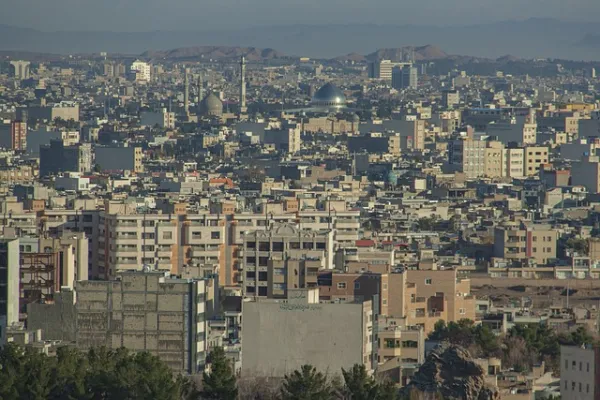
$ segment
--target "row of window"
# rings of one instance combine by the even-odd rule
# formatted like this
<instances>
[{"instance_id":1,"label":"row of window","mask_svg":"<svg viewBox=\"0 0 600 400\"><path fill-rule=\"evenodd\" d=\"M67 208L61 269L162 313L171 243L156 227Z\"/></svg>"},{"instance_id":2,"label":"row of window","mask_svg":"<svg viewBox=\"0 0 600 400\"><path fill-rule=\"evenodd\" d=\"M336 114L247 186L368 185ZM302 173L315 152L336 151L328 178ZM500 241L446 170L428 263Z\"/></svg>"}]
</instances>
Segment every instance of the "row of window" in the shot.
<instances>
[{"instance_id":1,"label":"row of window","mask_svg":"<svg viewBox=\"0 0 600 400\"><path fill-rule=\"evenodd\" d=\"M573 360L571 366L571 370L577 370L577 361ZM565 370L569 370L569 362L566 358L565 361ZM580 361L579 364L579 371L583 371L583 362ZM590 372L590 364L588 361L586 367L586 372Z\"/></svg>"},{"instance_id":2,"label":"row of window","mask_svg":"<svg viewBox=\"0 0 600 400\"><path fill-rule=\"evenodd\" d=\"M566 379L564 382L564 389L565 391L569 391L569 385L570 387L570 391L574 392L577 391L577 385L578 387L578 391L579 393L583 393L583 385L580 381L579 383L572 381L570 386L568 381ZM586 384L586 393L590 393L590 384Z\"/></svg>"}]
</instances>

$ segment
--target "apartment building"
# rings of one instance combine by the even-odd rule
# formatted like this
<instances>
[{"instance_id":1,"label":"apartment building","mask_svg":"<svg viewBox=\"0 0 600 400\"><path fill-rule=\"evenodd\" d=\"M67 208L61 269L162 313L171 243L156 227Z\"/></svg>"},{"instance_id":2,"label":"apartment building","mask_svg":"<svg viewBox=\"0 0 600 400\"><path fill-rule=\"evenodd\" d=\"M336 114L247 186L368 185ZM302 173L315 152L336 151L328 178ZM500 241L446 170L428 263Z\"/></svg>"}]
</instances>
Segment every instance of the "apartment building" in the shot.
<instances>
[{"instance_id":1,"label":"apartment building","mask_svg":"<svg viewBox=\"0 0 600 400\"><path fill-rule=\"evenodd\" d=\"M430 269L393 271L388 265L373 265L346 273L338 272L323 272L318 276L321 300L371 300L378 306L380 315L401 319L403 326L421 326L426 334L432 331L436 322L442 319L446 321L457 321L464 318L475 319L475 301L470 292L470 279L459 278L457 271L453 269L441 270L436 269L435 263L430 263Z\"/></svg>"},{"instance_id":2,"label":"apartment building","mask_svg":"<svg viewBox=\"0 0 600 400\"><path fill-rule=\"evenodd\" d=\"M382 266L388 268L393 267L396 263L394 250L387 250L370 247L348 247L337 249L334 261L336 270L348 272L353 271L363 271L370 270L376 266Z\"/></svg>"},{"instance_id":3,"label":"apartment building","mask_svg":"<svg viewBox=\"0 0 600 400\"><path fill-rule=\"evenodd\" d=\"M496 227L494 231L494 257L510 260L518 260L525 261L533 258L538 265L546 265L556 258L557 246L558 232L549 225L541 224L532 224L528 225L522 224L523 225L501 226Z\"/></svg>"},{"instance_id":4,"label":"apartment building","mask_svg":"<svg viewBox=\"0 0 600 400\"><path fill-rule=\"evenodd\" d=\"M596 156L585 156L579 161L572 163L571 172L571 186L584 186L589 193L600 193L600 157Z\"/></svg>"},{"instance_id":5,"label":"apartment building","mask_svg":"<svg viewBox=\"0 0 600 400\"><path fill-rule=\"evenodd\" d=\"M600 398L600 369L599 365L600 355L600 348L589 346L584 347L570 346L561 346L560 353L560 390L561 398L572 400L594 400Z\"/></svg>"},{"instance_id":6,"label":"apartment building","mask_svg":"<svg viewBox=\"0 0 600 400\"><path fill-rule=\"evenodd\" d=\"M392 82L393 70L395 68L412 67L412 62L394 62L390 60L380 60L369 63L368 72L369 78L374 79L380 79L385 81Z\"/></svg>"},{"instance_id":7,"label":"apartment building","mask_svg":"<svg viewBox=\"0 0 600 400\"><path fill-rule=\"evenodd\" d=\"M156 111L144 111L140 113L140 122L141 126L146 126L151 127L158 126L165 129L173 129L175 126L175 112L169 112L165 107Z\"/></svg>"},{"instance_id":8,"label":"apartment building","mask_svg":"<svg viewBox=\"0 0 600 400\"><path fill-rule=\"evenodd\" d=\"M26 313L28 304L37 303L52 303L57 293L66 289L73 290L76 280L88 280L88 240L83 232L65 232L62 237L54 238L22 237L19 244L20 252L20 313Z\"/></svg>"},{"instance_id":9,"label":"apartment building","mask_svg":"<svg viewBox=\"0 0 600 400\"><path fill-rule=\"evenodd\" d=\"M377 326L378 337L377 338L377 373L383 374L394 382L402 385L406 385L410 378L424 361L425 357L425 335L422 327L415 326L407 327L403 325L404 321L401 319L379 315Z\"/></svg>"},{"instance_id":10,"label":"apartment building","mask_svg":"<svg viewBox=\"0 0 600 400\"><path fill-rule=\"evenodd\" d=\"M542 146L527 146L524 151L525 155L524 162L524 171L527 176L538 175L541 169L544 165L549 163L549 151L548 147Z\"/></svg>"},{"instance_id":11,"label":"apartment building","mask_svg":"<svg viewBox=\"0 0 600 400\"><path fill-rule=\"evenodd\" d=\"M399 134L392 134L386 135L379 133L370 133L364 135L348 137L348 151L351 153L357 153L365 151L368 153L377 154L385 154L400 155L401 142Z\"/></svg>"},{"instance_id":12,"label":"apartment building","mask_svg":"<svg viewBox=\"0 0 600 400\"><path fill-rule=\"evenodd\" d=\"M290 289L313 287L317 286L318 271L322 269L331 269L333 265L333 233L329 230L302 230L297 226L290 224L273 225L267 230L248 233L243 238L243 246L240 250L242 259L241 265L243 286L243 295L248 296L286 298Z\"/></svg>"},{"instance_id":13,"label":"apartment building","mask_svg":"<svg viewBox=\"0 0 600 400\"><path fill-rule=\"evenodd\" d=\"M100 216L100 228L98 242L98 265L100 271L104 270L107 276L113 276L120 270L140 269L145 265L157 270L168 271L174 274L181 274L184 265L211 265L217 268L221 267L225 269L223 253L227 242L225 224L225 216L214 214L185 214L185 205L174 205L173 214L139 212L134 208L125 204L114 204Z\"/></svg>"},{"instance_id":14,"label":"apartment building","mask_svg":"<svg viewBox=\"0 0 600 400\"><path fill-rule=\"evenodd\" d=\"M0 346L6 341L6 332L8 327L19 321L19 262L20 258L19 247L19 239L9 238L0 238Z\"/></svg>"},{"instance_id":15,"label":"apartment building","mask_svg":"<svg viewBox=\"0 0 600 400\"><path fill-rule=\"evenodd\" d=\"M79 144L75 146L66 146L62 140L51 140L49 145L40 147L40 171L39 173L41 177L64 172L78 172L83 173L91 171L92 152L90 144Z\"/></svg>"},{"instance_id":16,"label":"apartment building","mask_svg":"<svg viewBox=\"0 0 600 400\"><path fill-rule=\"evenodd\" d=\"M326 301L362 301L369 300L373 302L373 307L377 306L378 314L383 315L389 315L388 309L389 291L388 293L389 279L389 268L386 268L381 271L376 272L372 270L361 272L346 272L324 271L319 274L318 281L320 299Z\"/></svg>"},{"instance_id":17,"label":"apartment building","mask_svg":"<svg viewBox=\"0 0 600 400\"><path fill-rule=\"evenodd\" d=\"M119 279L107 281L77 281L76 341L78 348L86 350L93 347L104 346L110 349L125 347L133 351L146 351L157 356L175 371L192 374L200 372L204 369L206 353L206 325L214 310L214 280L177 279L169 276L169 272L133 271L118 273Z\"/></svg>"},{"instance_id":18,"label":"apartment building","mask_svg":"<svg viewBox=\"0 0 600 400\"><path fill-rule=\"evenodd\" d=\"M510 147L505 149L504 148L503 159L503 174L502 176L514 178L520 178L525 176L525 149L516 147L517 148Z\"/></svg>"},{"instance_id":19,"label":"apartment building","mask_svg":"<svg viewBox=\"0 0 600 400\"><path fill-rule=\"evenodd\" d=\"M404 326L421 326L426 334L432 331L436 322L442 319L446 321L457 321L464 318L475 319L475 299L470 293L470 279L459 278L457 271L453 269L437 270L433 264L434 269L407 270L400 272L389 274L388 297L388 315L399 318L405 318Z\"/></svg>"},{"instance_id":20,"label":"apartment building","mask_svg":"<svg viewBox=\"0 0 600 400\"><path fill-rule=\"evenodd\" d=\"M485 176L486 172L486 157L488 145L486 141L467 138L468 139L459 139L451 140L448 144L448 161L452 169L464 173L467 178L473 178Z\"/></svg>"},{"instance_id":21,"label":"apartment building","mask_svg":"<svg viewBox=\"0 0 600 400\"><path fill-rule=\"evenodd\" d=\"M286 299L256 299L244 302L242 309L243 333L243 348L242 377L262 376L267 377L282 377L306 364L314 366L317 370L334 372L350 368L355 364L364 364L368 371L373 371L376 349L376 333L373 328L374 316L371 301L319 302L319 288L288 290Z\"/></svg>"},{"instance_id":22,"label":"apartment building","mask_svg":"<svg viewBox=\"0 0 600 400\"><path fill-rule=\"evenodd\" d=\"M536 144L537 125L536 123L527 118L519 118L513 117L507 120L496 121L488 124L486 130L487 134L497 137L499 141L505 144L508 144L512 142L522 144Z\"/></svg>"},{"instance_id":23,"label":"apartment building","mask_svg":"<svg viewBox=\"0 0 600 400\"><path fill-rule=\"evenodd\" d=\"M138 173L143 171L143 153L141 147L104 146L96 146L94 150L95 154L95 164L103 171L130 171Z\"/></svg>"},{"instance_id":24,"label":"apartment building","mask_svg":"<svg viewBox=\"0 0 600 400\"><path fill-rule=\"evenodd\" d=\"M489 141L485 150L484 162L485 170L485 176L490 177L501 177L506 176L505 164L504 161L505 153L505 149L501 142L493 141Z\"/></svg>"}]
</instances>

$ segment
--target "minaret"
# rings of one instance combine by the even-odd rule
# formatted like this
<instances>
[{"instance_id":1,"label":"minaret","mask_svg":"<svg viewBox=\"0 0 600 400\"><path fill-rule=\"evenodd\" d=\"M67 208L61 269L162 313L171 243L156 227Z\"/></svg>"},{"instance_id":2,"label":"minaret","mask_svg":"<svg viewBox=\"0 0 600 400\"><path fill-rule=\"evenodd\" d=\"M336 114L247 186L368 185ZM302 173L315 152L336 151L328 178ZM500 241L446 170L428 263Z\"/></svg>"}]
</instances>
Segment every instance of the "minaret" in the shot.
<instances>
[{"instance_id":1,"label":"minaret","mask_svg":"<svg viewBox=\"0 0 600 400\"><path fill-rule=\"evenodd\" d=\"M185 71L184 80L184 111L186 115L189 115L189 82L188 71L186 67Z\"/></svg>"},{"instance_id":2,"label":"minaret","mask_svg":"<svg viewBox=\"0 0 600 400\"><path fill-rule=\"evenodd\" d=\"M198 106L204 98L204 94L203 81L202 74L199 74L198 79Z\"/></svg>"},{"instance_id":3,"label":"minaret","mask_svg":"<svg viewBox=\"0 0 600 400\"><path fill-rule=\"evenodd\" d=\"M240 80L240 114L246 114L247 110L246 103L246 91L245 72L246 66L245 57L243 56L241 57L240 68L241 66L240 71L241 75Z\"/></svg>"}]
</instances>

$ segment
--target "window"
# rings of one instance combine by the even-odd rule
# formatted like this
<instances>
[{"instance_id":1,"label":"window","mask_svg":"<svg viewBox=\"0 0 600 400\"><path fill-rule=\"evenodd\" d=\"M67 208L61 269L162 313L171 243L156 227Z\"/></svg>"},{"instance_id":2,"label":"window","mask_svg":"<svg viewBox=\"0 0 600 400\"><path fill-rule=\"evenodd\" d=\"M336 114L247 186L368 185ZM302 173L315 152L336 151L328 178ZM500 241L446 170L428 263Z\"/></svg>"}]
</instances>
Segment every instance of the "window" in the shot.
<instances>
[{"instance_id":1,"label":"window","mask_svg":"<svg viewBox=\"0 0 600 400\"><path fill-rule=\"evenodd\" d=\"M211 239L220 239L220 232L216 231L212 231L214 232L211 232Z\"/></svg>"},{"instance_id":2,"label":"window","mask_svg":"<svg viewBox=\"0 0 600 400\"><path fill-rule=\"evenodd\" d=\"M571 382L571 390L574 391L575 391L576 387L576 382Z\"/></svg>"},{"instance_id":3,"label":"window","mask_svg":"<svg viewBox=\"0 0 600 400\"><path fill-rule=\"evenodd\" d=\"M388 284L386 283L383 284L383 289L386 290L388 289Z\"/></svg>"},{"instance_id":4,"label":"window","mask_svg":"<svg viewBox=\"0 0 600 400\"><path fill-rule=\"evenodd\" d=\"M568 360L565 359L565 370L568 370Z\"/></svg>"},{"instance_id":5,"label":"window","mask_svg":"<svg viewBox=\"0 0 600 400\"><path fill-rule=\"evenodd\" d=\"M582 371L583 370L582 366L582 362L579 362L579 371Z\"/></svg>"},{"instance_id":6,"label":"window","mask_svg":"<svg viewBox=\"0 0 600 400\"><path fill-rule=\"evenodd\" d=\"M354 284L354 288L355 290L359 290L360 288L360 284L359 282L355 282Z\"/></svg>"},{"instance_id":7,"label":"window","mask_svg":"<svg viewBox=\"0 0 600 400\"><path fill-rule=\"evenodd\" d=\"M337 288L340 289L346 289L346 282L341 282L337 283Z\"/></svg>"},{"instance_id":8,"label":"window","mask_svg":"<svg viewBox=\"0 0 600 400\"><path fill-rule=\"evenodd\" d=\"M427 278L426 280L425 278L425 285L430 285L432 284L432 280L431 278Z\"/></svg>"},{"instance_id":9,"label":"window","mask_svg":"<svg viewBox=\"0 0 600 400\"><path fill-rule=\"evenodd\" d=\"M163 233L162 238L168 240L172 239L172 232L168 231L164 232Z\"/></svg>"},{"instance_id":10,"label":"window","mask_svg":"<svg viewBox=\"0 0 600 400\"><path fill-rule=\"evenodd\" d=\"M587 366L587 372L591 371L590 370L590 365L588 361Z\"/></svg>"},{"instance_id":11,"label":"window","mask_svg":"<svg viewBox=\"0 0 600 400\"><path fill-rule=\"evenodd\" d=\"M566 379L564 382L564 389L567 390L568 388L568 382Z\"/></svg>"},{"instance_id":12,"label":"window","mask_svg":"<svg viewBox=\"0 0 600 400\"><path fill-rule=\"evenodd\" d=\"M460 314L463 315L466 313L464 308L460 308L459 311Z\"/></svg>"},{"instance_id":13,"label":"window","mask_svg":"<svg viewBox=\"0 0 600 400\"><path fill-rule=\"evenodd\" d=\"M579 392L582 392L582 384L580 381L578 387L579 385Z\"/></svg>"},{"instance_id":14,"label":"window","mask_svg":"<svg viewBox=\"0 0 600 400\"><path fill-rule=\"evenodd\" d=\"M590 386L588 383L586 386L586 391L588 394L590 390Z\"/></svg>"}]
</instances>

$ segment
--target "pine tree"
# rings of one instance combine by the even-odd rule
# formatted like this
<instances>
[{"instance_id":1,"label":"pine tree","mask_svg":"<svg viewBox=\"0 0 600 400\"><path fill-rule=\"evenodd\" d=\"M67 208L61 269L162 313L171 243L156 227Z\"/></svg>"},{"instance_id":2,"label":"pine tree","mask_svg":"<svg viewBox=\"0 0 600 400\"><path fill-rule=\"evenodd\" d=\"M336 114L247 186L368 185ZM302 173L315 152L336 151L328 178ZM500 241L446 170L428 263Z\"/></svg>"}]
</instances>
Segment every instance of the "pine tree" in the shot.
<instances>
[{"instance_id":1,"label":"pine tree","mask_svg":"<svg viewBox=\"0 0 600 400\"><path fill-rule=\"evenodd\" d=\"M201 398L205 399L224 400L236 400L238 392L235 375L222 347L216 347L209 353L210 372L203 372L203 384L201 394Z\"/></svg>"},{"instance_id":2,"label":"pine tree","mask_svg":"<svg viewBox=\"0 0 600 400\"><path fill-rule=\"evenodd\" d=\"M354 400L371 400L377 398L378 386L373 377L369 376L364 365L355 364L351 369L347 370L342 369L342 374L345 383L344 392L347 398Z\"/></svg>"},{"instance_id":3,"label":"pine tree","mask_svg":"<svg viewBox=\"0 0 600 400\"><path fill-rule=\"evenodd\" d=\"M295 371L289 375L285 375L284 381L281 390L281 396L283 400L330 400L332 397L332 390L331 386L328 382L326 376L319 372L313 367L309 365L303 365L300 370Z\"/></svg>"}]
</instances>

